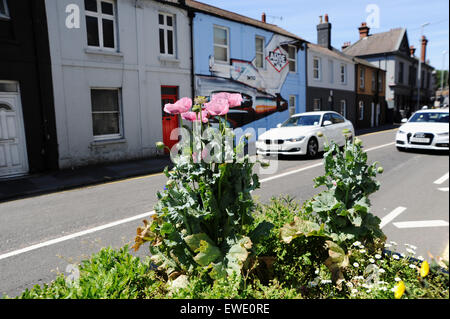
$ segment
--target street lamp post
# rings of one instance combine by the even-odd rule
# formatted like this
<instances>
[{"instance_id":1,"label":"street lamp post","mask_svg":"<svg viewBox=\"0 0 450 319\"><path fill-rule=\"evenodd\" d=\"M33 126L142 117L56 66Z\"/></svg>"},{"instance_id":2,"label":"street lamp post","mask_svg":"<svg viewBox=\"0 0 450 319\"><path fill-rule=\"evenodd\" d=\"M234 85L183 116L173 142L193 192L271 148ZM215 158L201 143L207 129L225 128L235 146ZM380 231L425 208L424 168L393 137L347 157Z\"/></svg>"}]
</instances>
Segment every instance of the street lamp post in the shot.
<instances>
[{"instance_id":1,"label":"street lamp post","mask_svg":"<svg viewBox=\"0 0 450 319\"><path fill-rule=\"evenodd\" d=\"M421 54L419 58L418 75L418 85L417 104L417 109L421 108L420 107L420 97L421 79L421 62L423 47L421 42L420 44L421 50ZM421 32L420 41L422 41L423 32L423 28L431 23L425 23L421 25Z\"/></svg>"}]
</instances>

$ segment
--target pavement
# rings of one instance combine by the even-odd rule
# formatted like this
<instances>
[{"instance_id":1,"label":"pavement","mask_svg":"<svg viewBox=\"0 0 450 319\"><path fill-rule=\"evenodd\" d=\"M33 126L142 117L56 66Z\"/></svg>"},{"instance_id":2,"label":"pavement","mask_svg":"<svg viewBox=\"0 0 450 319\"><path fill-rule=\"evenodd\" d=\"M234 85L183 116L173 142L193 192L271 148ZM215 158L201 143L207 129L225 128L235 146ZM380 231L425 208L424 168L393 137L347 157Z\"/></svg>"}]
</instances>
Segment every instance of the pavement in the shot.
<instances>
[{"instance_id":1,"label":"pavement","mask_svg":"<svg viewBox=\"0 0 450 319\"><path fill-rule=\"evenodd\" d=\"M162 172L166 166L172 167L172 163L169 156L161 156L155 158L115 163L82 167L78 168L25 176L11 179L0 179L0 202L66 190L108 182L121 180L127 178L157 173ZM393 124L372 128L356 130L356 136L361 135L384 131L393 129L399 126L398 124Z\"/></svg>"},{"instance_id":2,"label":"pavement","mask_svg":"<svg viewBox=\"0 0 450 319\"><path fill-rule=\"evenodd\" d=\"M26 176L16 178L0 180L0 202L21 198L65 190L119 180L132 177L158 173L163 171L165 167L172 167L173 165L169 156L160 156L154 158L115 163L89 166Z\"/></svg>"}]
</instances>

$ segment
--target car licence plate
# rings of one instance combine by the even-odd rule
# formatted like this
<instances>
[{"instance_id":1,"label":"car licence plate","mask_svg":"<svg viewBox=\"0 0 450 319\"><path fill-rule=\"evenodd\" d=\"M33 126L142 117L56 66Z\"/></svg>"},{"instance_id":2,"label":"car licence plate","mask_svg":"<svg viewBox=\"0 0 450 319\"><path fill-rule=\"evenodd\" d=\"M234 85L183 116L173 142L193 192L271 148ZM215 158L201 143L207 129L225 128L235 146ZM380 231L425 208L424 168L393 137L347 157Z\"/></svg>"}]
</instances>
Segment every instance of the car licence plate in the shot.
<instances>
[{"instance_id":1,"label":"car licence plate","mask_svg":"<svg viewBox=\"0 0 450 319\"><path fill-rule=\"evenodd\" d=\"M412 142L421 143L429 143L430 141L430 139L429 138L425 138L411 137L410 141Z\"/></svg>"}]
</instances>

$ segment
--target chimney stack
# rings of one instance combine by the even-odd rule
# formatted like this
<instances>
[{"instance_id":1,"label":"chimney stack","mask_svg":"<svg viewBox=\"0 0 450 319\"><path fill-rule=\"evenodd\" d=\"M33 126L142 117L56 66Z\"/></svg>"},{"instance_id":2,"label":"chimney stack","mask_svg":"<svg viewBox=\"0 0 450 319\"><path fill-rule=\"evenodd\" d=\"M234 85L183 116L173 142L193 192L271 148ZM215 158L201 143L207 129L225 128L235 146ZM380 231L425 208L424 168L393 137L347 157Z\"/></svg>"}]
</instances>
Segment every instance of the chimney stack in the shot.
<instances>
[{"instance_id":1,"label":"chimney stack","mask_svg":"<svg viewBox=\"0 0 450 319\"><path fill-rule=\"evenodd\" d=\"M421 45L422 43L421 52L421 62L424 63L425 63L426 55L426 48L428 40L427 40L425 36L422 36Z\"/></svg>"},{"instance_id":2,"label":"chimney stack","mask_svg":"<svg viewBox=\"0 0 450 319\"><path fill-rule=\"evenodd\" d=\"M261 18L262 22L266 23L266 15L263 11L262 16L262 20Z\"/></svg>"},{"instance_id":3,"label":"chimney stack","mask_svg":"<svg viewBox=\"0 0 450 319\"><path fill-rule=\"evenodd\" d=\"M331 49L331 28L332 26L330 22L329 24L329 19L327 14L325 14L325 21L322 21L322 16L318 17L320 18L320 22L317 26L317 44L321 46L326 48Z\"/></svg>"},{"instance_id":4,"label":"chimney stack","mask_svg":"<svg viewBox=\"0 0 450 319\"><path fill-rule=\"evenodd\" d=\"M412 44L410 47L410 56L413 57L414 57L416 49Z\"/></svg>"},{"instance_id":5,"label":"chimney stack","mask_svg":"<svg viewBox=\"0 0 450 319\"><path fill-rule=\"evenodd\" d=\"M352 42L344 42L344 43L341 48L342 52L343 51L352 44L350 43Z\"/></svg>"},{"instance_id":6,"label":"chimney stack","mask_svg":"<svg viewBox=\"0 0 450 319\"><path fill-rule=\"evenodd\" d=\"M370 28L367 26L366 22L362 22L360 27L358 28L359 30L360 35L360 39L367 37L368 37Z\"/></svg>"}]
</instances>

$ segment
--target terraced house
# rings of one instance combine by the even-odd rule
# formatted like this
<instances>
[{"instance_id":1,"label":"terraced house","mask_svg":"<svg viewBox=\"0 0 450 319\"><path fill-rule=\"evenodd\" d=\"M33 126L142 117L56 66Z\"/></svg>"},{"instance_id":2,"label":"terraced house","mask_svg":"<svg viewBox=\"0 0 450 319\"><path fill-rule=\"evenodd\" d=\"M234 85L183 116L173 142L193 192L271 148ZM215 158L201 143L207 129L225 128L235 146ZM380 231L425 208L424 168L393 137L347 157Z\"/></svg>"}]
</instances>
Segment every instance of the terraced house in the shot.
<instances>
[{"instance_id":1,"label":"terraced house","mask_svg":"<svg viewBox=\"0 0 450 319\"><path fill-rule=\"evenodd\" d=\"M196 94L211 97L215 92L224 91L241 93L244 99L240 107L232 108L226 116L232 127L239 127L244 130L253 128L256 132L254 139L260 128L266 129L275 127L279 123L285 121L291 114L305 111L306 97L305 65L306 47L305 40L275 25L267 23L263 13L260 21L195 1L186 0L186 4L193 10L193 37L195 90Z\"/></svg>"},{"instance_id":2,"label":"terraced house","mask_svg":"<svg viewBox=\"0 0 450 319\"><path fill-rule=\"evenodd\" d=\"M58 154L50 59L49 46L44 0L0 0L0 178L9 178L30 173L35 173L58 168Z\"/></svg>"},{"instance_id":3,"label":"terraced house","mask_svg":"<svg viewBox=\"0 0 450 319\"><path fill-rule=\"evenodd\" d=\"M332 25L329 21L328 15L324 15L324 19L320 18L320 22L317 26L317 44L308 43L307 50L307 88L306 111L331 110L336 111L351 121L355 124L356 119L355 96L355 63L351 57L344 54L331 46L331 31Z\"/></svg>"},{"instance_id":4,"label":"terraced house","mask_svg":"<svg viewBox=\"0 0 450 319\"><path fill-rule=\"evenodd\" d=\"M192 97L190 19L182 1L126 0L46 0L52 69L60 168L149 157L157 154L155 143L163 138L168 142L171 129L178 126L178 119L164 113L162 108L164 104L185 96Z\"/></svg>"},{"instance_id":5,"label":"terraced house","mask_svg":"<svg viewBox=\"0 0 450 319\"><path fill-rule=\"evenodd\" d=\"M370 29L365 22L359 28L359 40L352 44L347 43L342 51L346 54L364 59L370 62L374 66L386 71L386 78L385 87L387 106L387 121L391 122L394 120L398 122L404 117L407 117L416 109L424 105L431 105L431 98L433 95L433 78L432 73L434 69L426 60L426 49L428 41L424 36L421 40L421 50L420 61L414 54L415 50L414 46L410 46L406 28L396 28L386 32L371 34L369 33ZM419 60L421 64L421 71L419 75L418 71Z\"/></svg>"}]
</instances>

